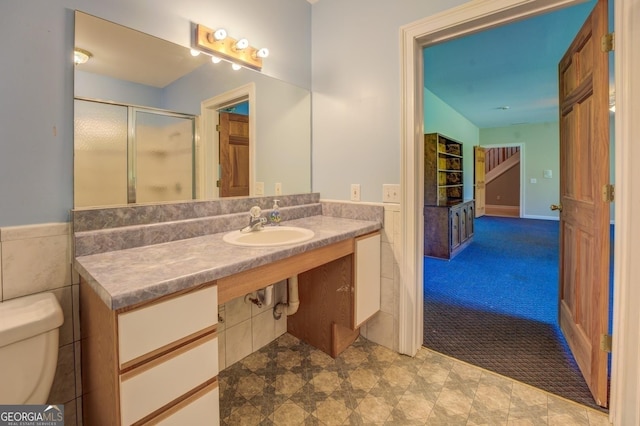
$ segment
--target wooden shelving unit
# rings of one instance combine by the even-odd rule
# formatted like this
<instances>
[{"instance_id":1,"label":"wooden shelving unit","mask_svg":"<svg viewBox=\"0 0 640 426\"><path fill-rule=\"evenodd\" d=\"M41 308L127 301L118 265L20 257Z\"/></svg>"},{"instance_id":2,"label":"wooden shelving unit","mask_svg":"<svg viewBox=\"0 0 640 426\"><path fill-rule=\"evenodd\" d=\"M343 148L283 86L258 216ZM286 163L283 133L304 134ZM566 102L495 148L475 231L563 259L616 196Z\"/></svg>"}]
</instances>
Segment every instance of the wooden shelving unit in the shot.
<instances>
[{"instance_id":1,"label":"wooden shelving unit","mask_svg":"<svg viewBox=\"0 0 640 426\"><path fill-rule=\"evenodd\" d=\"M471 243L474 231L475 206L473 200L464 201L463 164L463 147L462 143L437 133L424 134L424 251L426 256L450 259Z\"/></svg>"}]
</instances>

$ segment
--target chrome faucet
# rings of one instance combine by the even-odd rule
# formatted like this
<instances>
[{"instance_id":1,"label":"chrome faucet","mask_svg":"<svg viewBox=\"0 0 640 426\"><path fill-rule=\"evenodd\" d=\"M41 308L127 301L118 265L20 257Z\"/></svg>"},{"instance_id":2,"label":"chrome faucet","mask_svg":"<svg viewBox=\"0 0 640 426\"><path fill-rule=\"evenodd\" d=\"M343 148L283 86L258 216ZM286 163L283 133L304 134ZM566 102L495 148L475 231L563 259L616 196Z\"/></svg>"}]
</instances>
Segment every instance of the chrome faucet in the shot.
<instances>
[{"instance_id":1,"label":"chrome faucet","mask_svg":"<svg viewBox=\"0 0 640 426\"><path fill-rule=\"evenodd\" d=\"M261 217L261 208L258 206L253 206L250 210L250 214L249 225L241 229L240 232L246 233L247 232L260 231L263 227L263 225L267 223L267 219L265 217Z\"/></svg>"}]
</instances>

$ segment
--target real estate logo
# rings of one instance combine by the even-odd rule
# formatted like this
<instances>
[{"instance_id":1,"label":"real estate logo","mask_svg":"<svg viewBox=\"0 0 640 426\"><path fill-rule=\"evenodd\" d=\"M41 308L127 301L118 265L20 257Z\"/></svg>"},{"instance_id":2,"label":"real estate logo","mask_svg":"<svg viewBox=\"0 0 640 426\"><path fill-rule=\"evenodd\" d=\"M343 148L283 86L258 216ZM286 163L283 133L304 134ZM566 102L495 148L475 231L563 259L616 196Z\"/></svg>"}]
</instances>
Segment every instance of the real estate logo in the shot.
<instances>
[{"instance_id":1,"label":"real estate logo","mask_svg":"<svg viewBox=\"0 0 640 426\"><path fill-rule=\"evenodd\" d=\"M64 426L64 405L0 405L0 426Z\"/></svg>"}]
</instances>

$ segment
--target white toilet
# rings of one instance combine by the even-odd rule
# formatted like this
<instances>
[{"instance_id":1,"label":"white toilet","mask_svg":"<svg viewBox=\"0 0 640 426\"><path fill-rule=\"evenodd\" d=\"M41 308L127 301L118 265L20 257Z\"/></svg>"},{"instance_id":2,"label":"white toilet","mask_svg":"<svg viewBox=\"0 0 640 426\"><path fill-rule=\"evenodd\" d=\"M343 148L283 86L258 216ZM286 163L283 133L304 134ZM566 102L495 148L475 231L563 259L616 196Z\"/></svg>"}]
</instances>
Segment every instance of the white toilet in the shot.
<instances>
[{"instance_id":1,"label":"white toilet","mask_svg":"<svg viewBox=\"0 0 640 426\"><path fill-rule=\"evenodd\" d=\"M57 366L59 328L64 321L62 309L53 293L43 293L14 299L0 303L0 378L0 405L9 404L44 404L48 398Z\"/></svg>"}]
</instances>

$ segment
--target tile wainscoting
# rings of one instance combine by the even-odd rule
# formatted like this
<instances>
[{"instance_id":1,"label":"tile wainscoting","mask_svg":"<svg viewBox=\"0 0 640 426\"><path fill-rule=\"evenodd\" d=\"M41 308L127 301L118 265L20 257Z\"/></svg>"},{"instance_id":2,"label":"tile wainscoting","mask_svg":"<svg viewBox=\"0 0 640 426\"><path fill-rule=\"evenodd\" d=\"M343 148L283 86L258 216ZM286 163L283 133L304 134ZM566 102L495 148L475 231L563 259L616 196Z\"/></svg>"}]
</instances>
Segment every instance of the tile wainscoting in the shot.
<instances>
[{"instance_id":1,"label":"tile wainscoting","mask_svg":"<svg viewBox=\"0 0 640 426\"><path fill-rule=\"evenodd\" d=\"M0 228L0 300L4 301L42 292L52 292L57 298L64 313L64 322L60 329L58 360L56 373L49 398L47 402L51 404L65 404L65 425L81 425L81 397L82 393L80 357L79 295L78 276L72 271L72 248L69 222L42 224Z\"/></svg>"}]
</instances>

